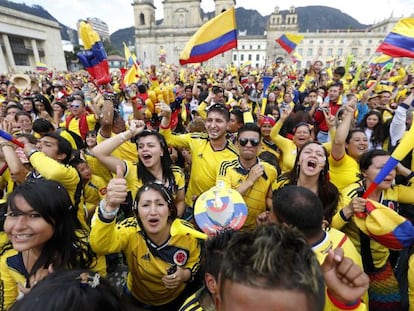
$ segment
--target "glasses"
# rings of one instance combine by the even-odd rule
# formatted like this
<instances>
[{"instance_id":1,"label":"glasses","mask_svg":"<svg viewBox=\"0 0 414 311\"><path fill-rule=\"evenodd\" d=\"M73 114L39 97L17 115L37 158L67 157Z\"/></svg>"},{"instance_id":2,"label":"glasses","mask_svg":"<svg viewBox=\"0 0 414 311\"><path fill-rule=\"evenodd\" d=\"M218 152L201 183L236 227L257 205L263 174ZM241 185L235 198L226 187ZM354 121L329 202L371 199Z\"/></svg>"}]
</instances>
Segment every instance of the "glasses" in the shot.
<instances>
[{"instance_id":1,"label":"glasses","mask_svg":"<svg viewBox=\"0 0 414 311\"><path fill-rule=\"evenodd\" d=\"M80 104L71 104L70 107L73 108L79 108L80 106Z\"/></svg>"},{"instance_id":2,"label":"glasses","mask_svg":"<svg viewBox=\"0 0 414 311\"><path fill-rule=\"evenodd\" d=\"M208 111L215 110L224 110L222 111L226 110L228 111L228 109L223 104L219 103L216 103L214 104L208 108Z\"/></svg>"},{"instance_id":3,"label":"glasses","mask_svg":"<svg viewBox=\"0 0 414 311\"><path fill-rule=\"evenodd\" d=\"M257 147L260 143L259 139L253 138L240 138L239 140L239 144L244 147L245 146L246 146L249 141L250 143L253 147Z\"/></svg>"}]
</instances>

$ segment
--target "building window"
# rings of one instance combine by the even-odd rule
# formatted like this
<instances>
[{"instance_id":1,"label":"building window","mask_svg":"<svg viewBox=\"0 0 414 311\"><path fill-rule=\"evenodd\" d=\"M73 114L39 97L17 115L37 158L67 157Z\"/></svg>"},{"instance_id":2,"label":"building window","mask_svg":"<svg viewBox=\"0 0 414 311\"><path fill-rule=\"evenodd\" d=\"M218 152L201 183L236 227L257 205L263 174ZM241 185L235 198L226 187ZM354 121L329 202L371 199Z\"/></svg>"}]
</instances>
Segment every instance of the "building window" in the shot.
<instances>
[{"instance_id":1,"label":"building window","mask_svg":"<svg viewBox=\"0 0 414 311\"><path fill-rule=\"evenodd\" d=\"M322 44L324 43L324 40L320 40L319 43Z\"/></svg>"},{"instance_id":2,"label":"building window","mask_svg":"<svg viewBox=\"0 0 414 311\"><path fill-rule=\"evenodd\" d=\"M258 54L256 54L256 61L259 61L260 59L260 55Z\"/></svg>"},{"instance_id":3,"label":"building window","mask_svg":"<svg viewBox=\"0 0 414 311\"><path fill-rule=\"evenodd\" d=\"M372 42L371 38L369 41L368 39L368 43L371 44Z\"/></svg>"},{"instance_id":4,"label":"building window","mask_svg":"<svg viewBox=\"0 0 414 311\"><path fill-rule=\"evenodd\" d=\"M343 44L344 42L344 40L340 40L340 44Z\"/></svg>"},{"instance_id":5,"label":"building window","mask_svg":"<svg viewBox=\"0 0 414 311\"><path fill-rule=\"evenodd\" d=\"M355 56L359 55L358 54L358 48L352 48L351 50L351 54Z\"/></svg>"},{"instance_id":6,"label":"building window","mask_svg":"<svg viewBox=\"0 0 414 311\"><path fill-rule=\"evenodd\" d=\"M237 54L234 54L233 57L233 61L237 61Z\"/></svg>"},{"instance_id":7,"label":"building window","mask_svg":"<svg viewBox=\"0 0 414 311\"><path fill-rule=\"evenodd\" d=\"M309 43L312 44L313 44L313 40L310 40Z\"/></svg>"},{"instance_id":8,"label":"building window","mask_svg":"<svg viewBox=\"0 0 414 311\"><path fill-rule=\"evenodd\" d=\"M145 16L142 12L140 15L140 25L145 25Z\"/></svg>"},{"instance_id":9,"label":"building window","mask_svg":"<svg viewBox=\"0 0 414 311\"><path fill-rule=\"evenodd\" d=\"M343 48L338 48L337 55L338 56L342 56L343 54Z\"/></svg>"},{"instance_id":10,"label":"building window","mask_svg":"<svg viewBox=\"0 0 414 311\"><path fill-rule=\"evenodd\" d=\"M251 61L252 59L252 55L250 54L248 54L248 60Z\"/></svg>"},{"instance_id":11,"label":"building window","mask_svg":"<svg viewBox=\"0 0 414 311\"><path fill-rule=\"evenodd\" d=\"M303 53L303 48L298 48L298 54L302 55Z\"/></svg>"},{"instance_id":12,"label":"building window","mask_svg":"<svg viewBox=\"0 0 414 311\"><path fill-rule=\"evenodd\" d=\"M240 57L240 60L243 61L244 61L244 55L243 53Z\"/></svg>"},{"instance_id":13,"label":"building window","mask_svg":"<svg viewBox=\"0 0 414 311\"><path fill-rule=\"evenodd\" d=\"M9 40L11 48L13 55L14 61L17 66L29 66L29 58L28 51L25 46L24 41L24 39L20 37L9 36Z\"/></svg>"},{"instance_id":14,"label":"building window","mask_svg":"<svg viewBox=\"0 0 414 311\"><path fill-rule=\"evenodd\" d=\"M250 48L251 51L253 48L253 46L251 44L249 48Z\"/></svg>"},{"instance_id":15,"label":"building window","mask_svg":"<svg viewBox=\"0 0 414 311\"><path fill-rule=\"evenodd\" d=\"M261 46L259 44L257 49L260 50L261 48Z\"/></svg>"},{"instance_id":16,"label":"building window","mask_svg":"<svg viewBox=\"0 0 414 311\"><path fill-rule=\"evenodd\" d=\"M329 42L330 44L334 44L334 40L330 40Z\"/></svg>"},{"instance_id":17,"label":"building window","mask_svg":"<svg viewBox=\"0 0 414 311\"><path fill-rule=\"evenodd\" d=\"M327 51L327 56L333 56L333 48L328 48Z\"/></svg>"},{"instance_id":18,"label":"building window","mask_svg":"<svg viewBox=\"0 0 414 311\"><path fill-rule=\"evenodd\" d=\"M312 56L313 54L313 49L312 48L308 48L307 52L307 56Z\"/></svg>"},{"instance_id":19,"label":"building window","mask_svg":"<svg viewBox=\"0 0 414 311\"><path fill-rule=\"evenodd\" d=\"M242 48L243 51L245 48L245 46L243 44L241 48Z\"/></svg>"},{"instance_id":20,"label":"building window","mask_svg":"<svg viewBox=\"0 0 414 311\"><path fill-rule=\"evenodd\" d=\"M371 54L371 49L369 48L368 47L365 51L365 56L370 56Z\"/></svg>"}]
</instances>

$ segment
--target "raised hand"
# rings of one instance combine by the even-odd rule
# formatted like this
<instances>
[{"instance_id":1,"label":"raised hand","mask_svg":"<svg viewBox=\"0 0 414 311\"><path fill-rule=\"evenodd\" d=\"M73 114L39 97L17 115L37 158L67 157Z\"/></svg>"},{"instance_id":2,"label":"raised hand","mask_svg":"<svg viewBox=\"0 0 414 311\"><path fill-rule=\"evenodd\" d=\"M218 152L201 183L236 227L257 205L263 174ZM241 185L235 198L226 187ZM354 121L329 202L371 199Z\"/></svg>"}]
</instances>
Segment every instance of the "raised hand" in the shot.
<instances>
[{"instance_id":1,"label":"raised hand","mask_svg":"<svg viewBox=\"0 0 414 311\"><path fill-rule=\"evenodd\" d=\"M109 181L107 188L107 193L105 198L106 202L105 210L110 213L117 209L120 204L124 202L127 196L127 182L123 175L124 173L121 166L117 165L116 170L116 176Z\"/></svg>"},{"instance_id":2,"label":"raised hand","mask_svg":"<svg viewBox=\"0 0 414 311\"><path fill-rule=\"evenodd\" d=\"M369 286L369 279L368 275L364 273L363 269L358 265L354 263L352 259L345 257L342 248L337 248L334 250L329 250L328 254L321 266L328 292L336 299L346 304L356 303L367 291Z\"/></svg>"}]
</instances>

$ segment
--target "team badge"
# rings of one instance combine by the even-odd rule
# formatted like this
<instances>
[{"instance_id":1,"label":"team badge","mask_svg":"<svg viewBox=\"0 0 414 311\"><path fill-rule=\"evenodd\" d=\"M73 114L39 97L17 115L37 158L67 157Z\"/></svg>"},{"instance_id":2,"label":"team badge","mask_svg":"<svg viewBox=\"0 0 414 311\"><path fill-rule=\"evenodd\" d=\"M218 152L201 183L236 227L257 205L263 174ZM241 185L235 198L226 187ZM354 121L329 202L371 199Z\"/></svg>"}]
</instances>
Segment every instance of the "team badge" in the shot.
<instances>
[{"instance_id":1,"label":"team badge","mask_svg":"<svg viewBox=\"0 0 414 311\"><path fill-rule=\"evenodd\" d=\"M181 250L177 250L173 256L173 260L176 265L179 266L183 266L187 263L188 257L187 253L185 251Z\"/></svg>"}]
</instances>

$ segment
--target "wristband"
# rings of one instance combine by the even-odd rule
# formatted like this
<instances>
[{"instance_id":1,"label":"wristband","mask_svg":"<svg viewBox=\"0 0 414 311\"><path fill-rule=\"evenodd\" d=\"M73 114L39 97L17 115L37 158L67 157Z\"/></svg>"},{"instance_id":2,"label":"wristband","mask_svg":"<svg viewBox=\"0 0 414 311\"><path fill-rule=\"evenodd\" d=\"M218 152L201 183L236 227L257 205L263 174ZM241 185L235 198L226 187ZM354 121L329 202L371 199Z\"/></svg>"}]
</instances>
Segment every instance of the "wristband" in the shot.
<instances>
[{"instance_id":1,"label":"wristband","mask_svg":"<svg viewBox=\"0 0 414 311\"><path fill-rule=\"evenodd\" d=\"M105 207L106 205L106 200L104 199L102 199L99 204L99 211L103 217L104 216L106 218L113 218L117 215L119 208L119 207L114 210L111 212L106 211Z\"/></svg>"},{"instance_id":2,"label":"wristband","mask_svg":"<svg viewBox=\"0 0 414 311\"><path fill-rule=\"evenodd\" d=\"M339 212L340 216L345 222L349 222L351 219L352 218L347 218L344 213L342 208Z\"/></svg>"},{"instance_id":3,"label":"wristband","mask_svg":"<svg viewBox=\"0 0 414 311\"><path fill-rule=\"evenodd\" d=\"M327 295L332 303L334 305L342 310L353 310L357 309L360 305L361 303L361 299L359 299L352 303L348 304L344 303L340 301L336 298L330 293L329 289L327 289Z\"/></svg>"},{"instance_id":4,"label":"wristband","mask_svg":"<svg viewBox=\"0 0 414 311\"><path fill-rule=\"evenodd\" d=\"M34 153L39 152L39 150L34 148L35 149L31 149L27 154L27 158L30 159L30 158Z\"/></svg>"}]
</instances>

